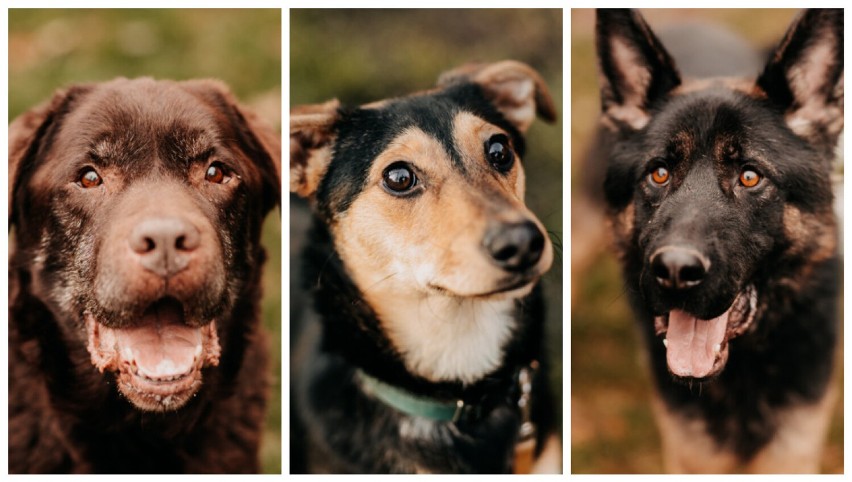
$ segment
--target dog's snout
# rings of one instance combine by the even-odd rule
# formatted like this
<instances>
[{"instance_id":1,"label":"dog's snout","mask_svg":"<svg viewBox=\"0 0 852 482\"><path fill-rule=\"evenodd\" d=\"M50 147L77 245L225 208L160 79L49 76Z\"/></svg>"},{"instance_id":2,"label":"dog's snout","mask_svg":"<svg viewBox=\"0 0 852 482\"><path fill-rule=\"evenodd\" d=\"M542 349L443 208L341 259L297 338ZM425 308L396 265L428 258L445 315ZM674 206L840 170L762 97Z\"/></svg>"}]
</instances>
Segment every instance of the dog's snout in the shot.
<instances>
[{"instance_id":1,"label":"dog's snout","mask_svg":"<svg viewBox=\"0 0 852 482\"><path fill-rule=\"evenodd\" d=\"M709 261L698 252L693 249L681 247L665 247L656 251L651 258L651 270L658 284L665 288L676 289L686 289L696 286L702 282L709 268Z\"/></svg>"},{"instance_id":2,"label":"dog's snout","mask_svg":"<svg viewBox=\"0 0 852 482\"><path fill-rule=\"evenodd\" d=\"M186 268L189 263L192 252L200 245L201 237L197 228L187 221L179 218L156 218L145 220L136 225L131 232L129 242L132 251L138 255L140 263L144 268L161 276L170 276Z\"/></svg>"},{"instance_id":3,"label":"dog's snout","mask_svg":"<svg viewBox=\"0 0 852 482\"><path fill-rule=\"evenodd\" d=\"M484 239L483 245L495 264L506 270L513 271L523 271L532 267L539 261L544 250L545 242L544 236L538 226L532 222L526 221L521 223L511 224L500 224L492 226L488 231Z\"/></svg>"}]
</instances>

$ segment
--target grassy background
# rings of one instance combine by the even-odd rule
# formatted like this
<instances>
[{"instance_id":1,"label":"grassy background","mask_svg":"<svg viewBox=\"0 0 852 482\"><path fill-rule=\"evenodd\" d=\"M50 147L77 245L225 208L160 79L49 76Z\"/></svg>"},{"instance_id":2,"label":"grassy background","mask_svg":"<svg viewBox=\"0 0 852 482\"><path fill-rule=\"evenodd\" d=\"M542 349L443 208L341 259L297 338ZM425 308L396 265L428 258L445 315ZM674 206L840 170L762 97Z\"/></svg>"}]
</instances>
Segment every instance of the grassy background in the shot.
<instances>
[{"instance_id":1,"label":"grassy background","mask_svg":"<svg viewBox=\"0 0 852 482\"><path fill-rule=\"evenodd\" d=\"M156 78L183 79L211 77L225 81L243 103L258 112L276 127L280 127L281 85L281 11L276 9L230 10L201 9L187 10L174 9L50 10L10 9L9 14L9 120L29 108L49 98L55 89L74 83L108 80L120 76L128 77L151 76ZM266 427L261 448L263 472L281 473L281 271L281 232L280 213L274 210L265 223L263 241L269 255L264 275L263 323L269 334L271 388Z\"/></svg>"},{"instance_id":2,"label":"grassy background","mask_svg":"<svg viewBox=\"0 0 852 482\"><path fill-rule=\"evenodd\" d=\"M547 326L549 358L553 367L551 382L561 408L562 394L562 167L562 10L327 10L293 9L290 14L291 82L291 105L318 103L335 97L348 106L406 94L432 87L440 73L471 61L491 62L506 59L520 60L530 65L542 74L552 93L559 117L557 125L534 122L527 135L527 153L524 160L527 176L527 203L547 227L556 248L554 266L544 278L548 309Z\"/></svg>"},{"instance_id":3,"label":"grassy background","mask_svg":"<svg viewBox=\"0 0 852 482\"><path fill-rule=\"evenodd\" d=\"M584 179L591 168L583 163L596 123L600 104L598 92L593 38L594 12L575 8L572 12L572 93L572 161L571 168L572 190L572 320L571 337L572 395L571 433L572 473L656 473L662 470L659 436L650 409L650 379L643 353L639 349L639 340L621 284L620 268L607 248L609 240L604 232L600 208L583 196ZM653 29L690 20L708 21L725 25L760 47L769 47L778 42L796 11L779 9L767 10L661 10L655 9L642 12ZM843 473L843 399L838 399L822 464L824 472ZM842 348L838 356L840 368L837 372L842 394Z\"/></svg>"}]
</instances>

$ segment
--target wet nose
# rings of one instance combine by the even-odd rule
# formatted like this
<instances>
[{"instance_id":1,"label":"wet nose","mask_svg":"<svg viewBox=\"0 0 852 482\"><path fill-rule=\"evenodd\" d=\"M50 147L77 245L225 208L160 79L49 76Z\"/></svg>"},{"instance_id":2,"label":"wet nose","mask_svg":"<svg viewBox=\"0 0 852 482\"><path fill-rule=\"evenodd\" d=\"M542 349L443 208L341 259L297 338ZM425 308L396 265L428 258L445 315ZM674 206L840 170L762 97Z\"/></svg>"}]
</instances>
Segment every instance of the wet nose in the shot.
<instances>
[{"instance_id":1,"label":"wet nose","mask_svg":"<svg viewBox=\"0 0 852 482\"><path fill-rule=\"evenodd\" d=\"M138 255L140 264L146 269L161 276L168 277L182 270L188 266L192 252L200 245L200 234L197 228L187 221L179 218L154 218L145 220L136 225L131 232L129 239L129 244L133 252Z\"/></svg>"},{"instance_id":2,"label":"wet nose","mask_svg":"<svg viewBox=\"0 0 852 482\"><path fill-rule=\"evenodd\" d=\"M513 224L499 224L491 227L486 234L483 244L492 261L498 266L507 271L524 271L536 265L543 253L545 242L544 237L537 225L530 221Z\"/></svg>"},{"instance_id":3,"label":"wet nose","mask_svg":"<svg viewBox=\"0 0 852 482\"><path fill-rule=\"evenodd\" d=\"M709 268L709 263L706 258L694 249L670 246L659 249L651 258L651 268L658 284L665 288L680 290L689 288L699 285L703 280Z\"/></svg>"}]
</instances>

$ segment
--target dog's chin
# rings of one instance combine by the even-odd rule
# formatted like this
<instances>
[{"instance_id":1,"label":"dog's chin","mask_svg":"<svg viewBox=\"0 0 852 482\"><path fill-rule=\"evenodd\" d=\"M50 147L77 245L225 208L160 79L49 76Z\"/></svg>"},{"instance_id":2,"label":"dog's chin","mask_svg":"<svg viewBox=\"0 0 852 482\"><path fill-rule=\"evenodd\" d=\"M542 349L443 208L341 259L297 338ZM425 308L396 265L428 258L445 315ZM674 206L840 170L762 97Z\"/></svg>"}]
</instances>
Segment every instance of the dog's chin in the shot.
<instances>
[{"instance_id":1,"label":"dog's chin","mask_svg":"<svg viewBox=\"0 0 852 482\"><path fill-rule=\"evenodd\" d=\"M663 315L655 317L655 328L658 336L665 335L664 341L668 368L674 378L685 382L709 380L719 375L726 365L729 354L729 342L753 328L757 303L757 293L754 285L749 285L736 296L730 307L717 317L707 320L701 319L685 311L674 309Z\"/></svg>"},{"instance_id":2,"label":"dog's chin","mask_svg":"<svg viewBox=\"0 0 852 482\"><path fill-rule=\"evenodd\" d=\"M88 350L93 364L102 373L108 371L115 373L119 390L139 410L161 412L176 410L186 404L198 391L202 382L202 368L218 365L221 350L214 320L205 324L189 323L185 320L182 305L174 299L166 298L152 303L143 313L139 321L126 328L114 328L104 325L87 312L84 316L88 334Z\"/></svg>"}]
</instances>

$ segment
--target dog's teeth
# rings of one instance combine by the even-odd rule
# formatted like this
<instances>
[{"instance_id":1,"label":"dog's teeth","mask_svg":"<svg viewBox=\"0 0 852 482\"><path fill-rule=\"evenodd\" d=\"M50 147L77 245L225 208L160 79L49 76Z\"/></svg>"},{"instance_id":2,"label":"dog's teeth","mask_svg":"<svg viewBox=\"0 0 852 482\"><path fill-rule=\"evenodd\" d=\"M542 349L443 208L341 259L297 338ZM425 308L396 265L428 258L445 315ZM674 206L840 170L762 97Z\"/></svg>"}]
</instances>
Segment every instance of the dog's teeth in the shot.
<instances>
[{"instance_id":1,"label":"dog's teeth","mask_svg":"<svg viewBox=\"0 0 852 482\"><path fill-rule=\"evenodd\" d=\"M196 358L200 356L202 352L202 345L197 345L196 348L195 352L195 356Z\"/></svg>"},{"instance_id":2,"label":"dog's teeth","mask_svg":"<svg viewBox=\"0 0 852 482\"><path fill-rule=\"evenodd\" d=\"M665 338L662 340L665 347L667 348L668 346L667 338L666 340Z\"/></svg>"},{"instance_id":3,"label":"dog's teeth","mask_svg":"<svg viewBox=\"0 0 852 482\"><path fill-rule=\"evenodd\" d=\"M721 346L720 344L717 344L713 346L714 354L717 357L721 355Z\"/></svg>"}]
</instances>

